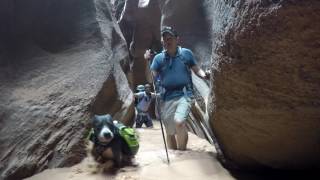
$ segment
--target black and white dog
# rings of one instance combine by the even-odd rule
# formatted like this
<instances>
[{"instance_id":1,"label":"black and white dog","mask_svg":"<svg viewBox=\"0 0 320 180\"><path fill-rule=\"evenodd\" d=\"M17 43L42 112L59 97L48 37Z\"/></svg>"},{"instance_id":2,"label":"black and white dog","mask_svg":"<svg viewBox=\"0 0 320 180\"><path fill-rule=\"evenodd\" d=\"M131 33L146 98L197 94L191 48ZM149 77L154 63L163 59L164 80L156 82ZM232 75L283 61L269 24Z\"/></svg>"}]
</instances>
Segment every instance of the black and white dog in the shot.
<instances>
[{"instance_id":1,"label":"black and white dog","mask_svg":"<svg viewBox=\"0 0 320 180\"><path fill-rule=\"evenodd\" d=\"M121 137L115 125L117 121L113 121L112 116L108 114L106 115L94 115L92 122L93 128L93 132L90 137L90 140L94 143L92 148L91 153L96 161L100 163L105 163L110 160L113 162L114 166L118 168L127 165L131 164L131 159L134 157L130 153L129 147L126 143Z\"/></svg>"}]
</instances>

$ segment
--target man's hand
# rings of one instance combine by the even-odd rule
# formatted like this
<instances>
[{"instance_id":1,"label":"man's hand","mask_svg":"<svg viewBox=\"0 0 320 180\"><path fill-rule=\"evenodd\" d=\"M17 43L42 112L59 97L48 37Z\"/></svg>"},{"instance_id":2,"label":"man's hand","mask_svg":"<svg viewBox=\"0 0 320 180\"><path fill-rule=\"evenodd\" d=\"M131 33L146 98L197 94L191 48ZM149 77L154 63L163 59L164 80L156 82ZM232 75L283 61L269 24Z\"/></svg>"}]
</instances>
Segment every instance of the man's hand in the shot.
<instances>
[{"instance_id":1,"label":"man's hand","mask_svg":"<svg viewBox=\"0 0 320 180\"><path fill-rule=\"evenodd\" d=\"M150 49L146 50L146 52L144 54L144 58L149 61L152 60L156 53Z\"/></svg>"},{"instance_id":2,"label":"man's hand","mask_svg":"<svg viewBox=\"0 0 320 180\"><path fill-rule=\"evenodd\" d=\"M196 75L201 78L207 80L209 80L211 75L211 71L209 70L205 70L207 71L202 70L198 65L195 65L191 67L191 68Z\"/></svg>"},{"instance_id":3,"label":"man's hand","mask_svg":"<svg viewBox=\"0 0 320 180\"><path fill-rule=\"evenodd\" d=\"M205 75L204 79L209 80L211 75L211 70L207 70L205 71Z\"/></svg>"}]
</instances>

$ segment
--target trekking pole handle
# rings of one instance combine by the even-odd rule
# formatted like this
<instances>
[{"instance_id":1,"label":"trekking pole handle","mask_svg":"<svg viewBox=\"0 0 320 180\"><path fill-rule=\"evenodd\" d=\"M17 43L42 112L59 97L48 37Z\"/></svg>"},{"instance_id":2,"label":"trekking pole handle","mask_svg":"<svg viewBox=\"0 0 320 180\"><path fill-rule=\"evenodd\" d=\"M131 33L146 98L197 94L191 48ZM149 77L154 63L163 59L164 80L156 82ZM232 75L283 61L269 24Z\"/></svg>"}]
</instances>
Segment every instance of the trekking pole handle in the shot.
<instances>
[{"instance_id":1,"label":"trekking pole handle","mask_svg":"<svg viewBox=\"0 0 320 180\"><path fill-rule=\"evenodd\" d=\"M150 64L150 62L157 53L157 52L151 49L150 49L146 50L146 51L144 55L144 58L149 61L149 66Z\"/></svg>"}]
</instances>

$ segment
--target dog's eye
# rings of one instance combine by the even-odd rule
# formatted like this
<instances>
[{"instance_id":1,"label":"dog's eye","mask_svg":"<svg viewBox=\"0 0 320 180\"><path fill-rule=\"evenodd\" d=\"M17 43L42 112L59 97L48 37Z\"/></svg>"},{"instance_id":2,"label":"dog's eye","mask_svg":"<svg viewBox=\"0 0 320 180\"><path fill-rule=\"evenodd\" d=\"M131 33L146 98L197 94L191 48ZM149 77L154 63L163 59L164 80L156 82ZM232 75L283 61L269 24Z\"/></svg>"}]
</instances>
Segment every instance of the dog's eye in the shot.
<instances>
[{"instance_id":1,"label":"dog's eye","mask_svg":"<svg viewBox=\"0 0 320 180\"><path fill-rule=\"evenodd\" d=\"M94 125L97 127L101 127L103 123L102 122L98 122Z\"/></svg>"},{"instance_id":2,"label":"dog's eye","mask_svg":"<svg viewBox=\"0 0 320 180\"><path fill-rule=\"evenodd\" d=\"M95 128L96 132L99 132L102 128L103 127L99 126Z\"/></svg>"}]
</instances>

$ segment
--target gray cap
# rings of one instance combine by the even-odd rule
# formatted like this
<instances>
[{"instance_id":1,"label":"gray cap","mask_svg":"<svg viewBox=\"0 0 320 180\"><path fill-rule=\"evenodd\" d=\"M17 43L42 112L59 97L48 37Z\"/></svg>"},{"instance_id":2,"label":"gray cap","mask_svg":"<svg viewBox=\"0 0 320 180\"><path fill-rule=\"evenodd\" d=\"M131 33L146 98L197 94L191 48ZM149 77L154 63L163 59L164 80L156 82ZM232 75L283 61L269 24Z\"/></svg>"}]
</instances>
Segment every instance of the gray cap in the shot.
<instances>
[{"instance_id":1,"label":"gray cap","mask_svg":"<svg viewBox=\"0 0 320 180\"><path fill-rule=\"evenodd\" d=\"M165 33L168 33L172 35L173 36L177 37L178 35L178 33L171 27L167 26L163 26L162 31L161 29L161 33L162 37Z\"/></svg>"},{"instance_id":2,"label":"gray cap","mask_svg":"<svg viewBox=\"0 0 320 180\"><path fill-rule=\"evenodd\" d=\"M145 91L145 89L144 85L138 85L136 89L138 91Z\"/></svg>"}]
</instances>

